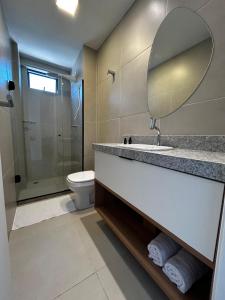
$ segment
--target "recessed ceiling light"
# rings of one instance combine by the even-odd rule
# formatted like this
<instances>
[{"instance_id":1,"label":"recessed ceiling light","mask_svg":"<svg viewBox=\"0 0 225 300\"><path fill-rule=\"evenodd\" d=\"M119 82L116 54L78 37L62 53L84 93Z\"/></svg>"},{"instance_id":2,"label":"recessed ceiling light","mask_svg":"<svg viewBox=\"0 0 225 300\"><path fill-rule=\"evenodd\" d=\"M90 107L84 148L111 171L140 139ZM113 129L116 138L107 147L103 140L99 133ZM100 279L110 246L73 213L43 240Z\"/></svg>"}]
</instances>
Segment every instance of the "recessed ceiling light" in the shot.
<instances>
[{"instance_id":1,"label":"recessed ceiling light","mask_svg":"<svg viewBox=\"0 0 225 300\"><path fill-rule=\"evenodd\" d=\"M78 0L57 0L56 3L57 6L61 9L74 16L78 5Z\"/></svg>"}]
</instances>

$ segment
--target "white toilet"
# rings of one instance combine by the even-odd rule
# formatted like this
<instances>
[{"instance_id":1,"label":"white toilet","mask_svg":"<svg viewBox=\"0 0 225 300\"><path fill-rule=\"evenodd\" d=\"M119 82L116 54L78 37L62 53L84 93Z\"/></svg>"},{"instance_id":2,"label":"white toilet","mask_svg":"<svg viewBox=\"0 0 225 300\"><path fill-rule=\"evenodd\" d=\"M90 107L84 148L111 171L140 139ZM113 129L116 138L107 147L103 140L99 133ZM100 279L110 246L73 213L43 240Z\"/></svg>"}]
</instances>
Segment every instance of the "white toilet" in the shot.
<instances>
[{"instance_id":1,"label":"white toilet","mask_svg":"<svg viewBox=\"0 0 225 300\"><path fill-rule=\"evenodd\" d=\"M95 172L93 171L83 171L85 172L80 172L71 174L67 176L67 184L70 190L74 192L73 199L75 203L76 209L80 210L89 208L90 207L94 205L94 188Z\"/></svg>"}]
</instances>

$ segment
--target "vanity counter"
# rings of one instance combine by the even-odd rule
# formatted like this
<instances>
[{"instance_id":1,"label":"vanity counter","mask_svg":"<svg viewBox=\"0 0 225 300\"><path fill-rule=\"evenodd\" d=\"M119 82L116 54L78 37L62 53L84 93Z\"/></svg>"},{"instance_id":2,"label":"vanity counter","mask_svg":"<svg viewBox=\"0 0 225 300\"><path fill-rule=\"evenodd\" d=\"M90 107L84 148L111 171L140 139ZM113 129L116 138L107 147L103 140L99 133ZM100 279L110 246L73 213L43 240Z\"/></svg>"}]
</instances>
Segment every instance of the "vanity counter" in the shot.
<instances>
[{"instance_id":1,"label":"vanity counter","mask_svg":"<svg viewBox=\"0 0 225 300\"><path fill-rule=\"evenodd\" d=\"M225 153L218 152L198 151L197 150L181 149L176 148L172 150L156 151L150 151L136 150L126 149L122 148L115 144L100 144L96 143L92 145L94 150L137 161L181 172L225 183Z\"/></svg>"}]
</instances>

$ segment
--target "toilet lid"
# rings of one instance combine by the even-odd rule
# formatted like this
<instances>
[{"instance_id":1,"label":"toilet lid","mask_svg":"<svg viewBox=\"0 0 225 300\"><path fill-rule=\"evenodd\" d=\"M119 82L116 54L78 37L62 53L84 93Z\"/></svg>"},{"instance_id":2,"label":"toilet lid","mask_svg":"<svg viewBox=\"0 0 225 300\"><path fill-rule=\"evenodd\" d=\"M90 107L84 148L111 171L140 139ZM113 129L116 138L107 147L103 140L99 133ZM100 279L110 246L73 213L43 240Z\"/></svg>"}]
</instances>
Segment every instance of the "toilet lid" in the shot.
<instances>
[{"instance_id":1,"label":"toilet lid","mask_svg":"<svg viewBox=\"0 0 225 300\"><path fill-rule=\"evenodd\" d=\"M91 181L95 179L95 172L93 171L83 171L85 172L80 172L71 174L67 177L69 181L73 182L77 182L78 183Z\"/></svg>"}]
</instances>

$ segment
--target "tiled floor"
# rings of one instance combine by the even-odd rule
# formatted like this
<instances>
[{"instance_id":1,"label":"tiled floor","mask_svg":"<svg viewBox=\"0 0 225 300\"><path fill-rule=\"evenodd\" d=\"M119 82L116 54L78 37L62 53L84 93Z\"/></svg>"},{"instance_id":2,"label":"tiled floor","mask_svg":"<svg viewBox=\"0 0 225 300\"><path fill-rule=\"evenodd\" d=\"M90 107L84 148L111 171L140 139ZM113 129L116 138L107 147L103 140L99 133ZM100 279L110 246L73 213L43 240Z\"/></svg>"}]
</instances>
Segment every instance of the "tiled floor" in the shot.
<instances>
[{"instance_id":1,"label":"tiled floor","mask_svg":"<svg viewBox=\"0 0 225 300\"><path fill-rule=\"evenodd\" d=\"M104 223L99 215L93 209L85 212L75 212L55 218L30 226L12 232L10 238L10 246L12 265L13 280L15 295L15 300L51 300L55 299L64 300L103 300L107 299L112 300L166 300L167 298L147 275L135 260Z\"/></svg>"}]
</instances>

